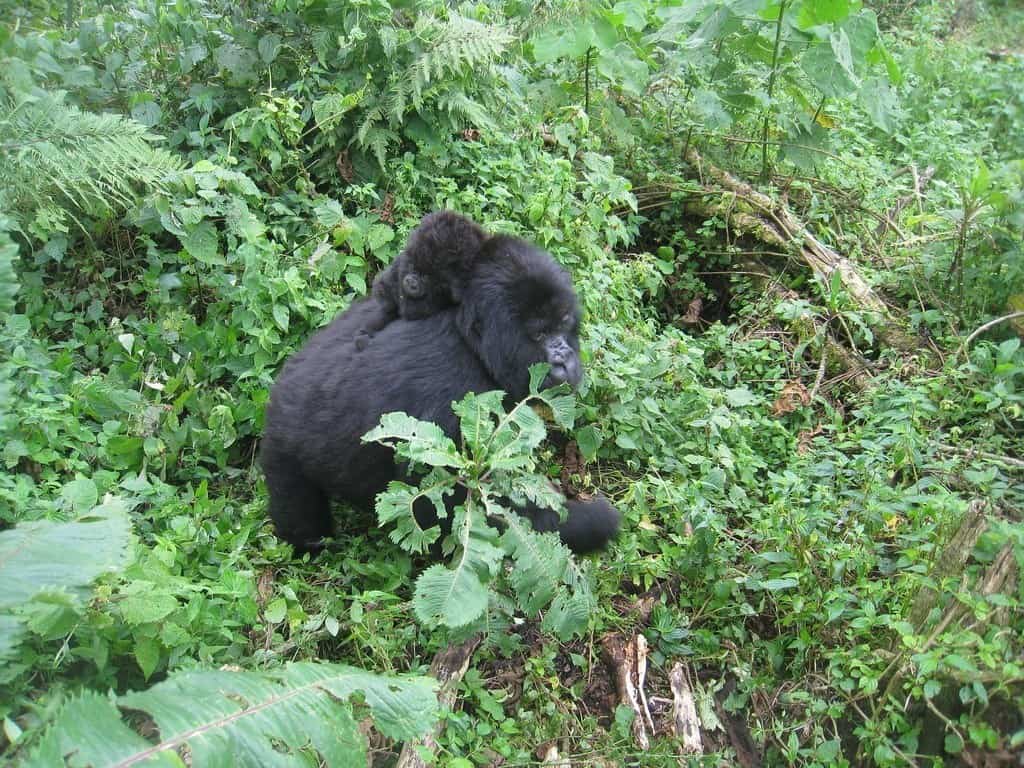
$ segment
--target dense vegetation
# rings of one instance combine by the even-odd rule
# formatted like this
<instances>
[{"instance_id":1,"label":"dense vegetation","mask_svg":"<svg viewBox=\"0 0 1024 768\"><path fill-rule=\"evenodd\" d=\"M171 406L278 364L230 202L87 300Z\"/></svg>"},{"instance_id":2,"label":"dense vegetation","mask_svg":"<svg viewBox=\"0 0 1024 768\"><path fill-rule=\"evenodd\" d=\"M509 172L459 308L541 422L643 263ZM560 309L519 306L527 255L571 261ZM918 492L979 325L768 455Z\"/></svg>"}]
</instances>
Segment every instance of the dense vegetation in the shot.
<instances>
[{"instance_id":1,"label":"dense vegetation","mask_svg":"<svg viewBox=\"0 0 1024 768\"><path fill-rule=\"evenodd\" d=\"M557 755L575 765L677 765L681 741L671 733L674 669L690 681L706 765L1018 765L1024 741L1024 349L1024 9L1009 0L887 0L868 8L853 0L653 0L447 3L376 0L135 0L113 4L32 0L3 6L0 57L0 756L33 765L169 764L357 765L367 742L378 765L435 724L434 690L423 675L440 648L483 633L437 741L436 765L526 765ZM574 561L551 541L541 558L523 529L490 546L486 590L462 540L448 569L430 565L397 487L374 519L348 512L334 549L315 560L295 560L266 523L266 493L254 462L268 390L283 359L359 295L427 211L447 207L539 243L572 271L585 311L583 345L588 375L575 402L545 394L549 408L503 410L499 399L485 397L490 453L470 434L460 447L396 416L376 434L435 467L473 467L474 489L554 477L567 491L601 488L624 513L624 529L610 552ZM647 641L649 724L618 695L619 647L639 634ZM469 573L472 608L422 599L416 577L451 583Z\"/></svg>"}]
</instances>

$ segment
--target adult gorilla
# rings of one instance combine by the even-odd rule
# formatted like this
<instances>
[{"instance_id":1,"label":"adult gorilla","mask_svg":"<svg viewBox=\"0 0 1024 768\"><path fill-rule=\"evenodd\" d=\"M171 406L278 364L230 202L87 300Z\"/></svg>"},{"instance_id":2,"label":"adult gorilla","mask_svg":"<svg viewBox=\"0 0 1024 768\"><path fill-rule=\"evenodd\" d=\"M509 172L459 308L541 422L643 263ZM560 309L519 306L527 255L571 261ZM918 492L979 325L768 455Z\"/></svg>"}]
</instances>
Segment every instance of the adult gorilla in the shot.
<instances>
[{"instance_id":1,"label":"adult gorilla","mask_svg":"<svg viewBox=\"0 0 1024 768\"><path fill-rule=\"evenodd\" d=\"M459 439L458 422L450 407L467 393L501 389L517 400L528 394L529 366L542 361L551 364L547 385L565 382L577 386L581 375L578 347L579 311L570 278L549 255L516 238L497 236L488 239L474 264L460 305L416 322L396 319L377 332L364 351L356 351L355 337L375 309L372 298L358 302L310 340L282 369L272 390L260 452L270 496L270 513L279 535L301 551L315 550L332 531L329 497L371 509L376 496L390 480L403 477L388 446L361 443L361 436L378 424L381 415L396 410L438 424L450 438ZM600 548L618 531L619 514L602 496L589 501L568 501L568 518L560 525L555 511L531 506L518 511L530 518L536 530L558 530L564 542L577 553ZM421 524L433 524L428 511L416 510Z\"/></svg>"}]
</instances>

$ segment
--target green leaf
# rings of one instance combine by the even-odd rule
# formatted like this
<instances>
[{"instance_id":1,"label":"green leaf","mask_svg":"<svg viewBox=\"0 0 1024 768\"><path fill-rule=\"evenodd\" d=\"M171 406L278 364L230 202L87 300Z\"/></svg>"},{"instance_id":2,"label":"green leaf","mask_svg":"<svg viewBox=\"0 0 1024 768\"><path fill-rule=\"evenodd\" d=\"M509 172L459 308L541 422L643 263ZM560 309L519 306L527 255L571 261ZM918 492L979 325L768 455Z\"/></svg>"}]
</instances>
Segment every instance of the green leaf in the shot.
<instances>
[{"instance_id":1,"label":"green leaf","mask_svg":"<svg viewBox=\"0 0 1024 768\"><path fill-rule=\"evenodd\" d=\"M589 462L595 460L603 441L601 433L594 425L588 425L576 431L575 435L577 444L584 459Z\"/></svg>"},{"instance_id":2,"label":"green leaf","mask_svg":"<svg viewBox=\"0 0 1024 768\"><path fill-rule=\"evenodd\" d=\"M134 756L144 754L153 745L125 725L112 699L91 691L84 691L62 706L53 725L47 729L42 740L24 764L25 768L50 768L68 765L64 756L74 754L77 765L90 766L125 764ZM170 768L184 768L185 764L173 751L163 750L144 763L148 766L166 766Z\"/></svg>"},{"instance_id":3,"label":"green leaf","mask_svg":"<svg viewBox=\"0 0 1024 768\"><path fill-rule=\"evenodd\" d=\"M168 592L159 590L156 585L148 581L134 581L126 589L127 593L118 605L122 617L126 623L132 626L157 622L163 619L178 608L179 604L176 596Z\"/></svg>"},{"instance_id":4,"label":"green leaf","mask_svg":"<svg viewBox=\"0 0 1024 768\"><path fill-rule=\"evenodd\" d=\"M793 578L779 578L763 581L760 585L761 589L772 592L785 590L798 586L798 580Z\"/></svg>"},{"instance_id":5,"label":"green leaf","mask_svg":"<svg viewBox=\"0 0 1024 768\"><path fill-rule=\"evenodd\" d=\"M569 553L555 533L543 534L532 530L521 517L512 513L504 516L507 527L502 539L513 558L513 567L508 576L520 605L527 614L533 615L551 602L563 580L569 562Z\"/></svg>"},{"instance_id":6,"label":"green leaf","mask_svg":"<svg viewBox=\"0 0 1024 768\"><path fill-rule=\"evenodd\" d=\"M108 440L104 448L107 459L113 467L120 469L134 469L140 465L143 455L143 438L120 435L115 435Z\"/></svg>"},{"instance_id":7,"label":"green leaf","mask_svg":"<svg viewBox=\"0 0 1024 768\"><path fill-rule=\"evenodd\" d=\"M350 271L345 272L344 277L349 286L359 295L365 295L367 292L367 285L365 275L360 272Z\"/></svg>"},{"instance_id":8,"label":"green leaf","mask_svg":"<svg viewBox=\"0 0 1024 768\"><path fill-rule=\"evenodd\" d=\"M430 731L437 719L436 681L425 677L379 676L341 664L294 663L268 673L205 669L177 673L145 691L112 699L87 691L67 700L24 765L31 768L65 765L65 755L74 755L74 765L144 764L182 768L179 751L189 754L189 765L228 765L244 768L307 764L311 748L325 765L346 766L366 763L366 739L359 729L349 700L353 693L360 692L379 731L392 740L410 740ZM147 714L156 728L149 741L126 725L118 708Z\"/></svg>"},{"instance_id":9,"label":"green leaf","mask_svg":"<svg viewBox=\"0 0 1024 768\"><path fill-rule=\"evenodd\" d=\"M951 755L962 753L964 746L963 740L959 734L955 732L947 732L944 738L944 748L947 753Z\"/></svg>"},{"instance_id":10,"label":"green leaf","mask_svg":"<svg viewBox=\"0 0 1024 768\"><path fill-rule=\"evenodd\" d=\"M843 29L838 32L831 35L828 42L819 42L810 46L801 59L801 67L818 90L825 96L831 98L844 98L855 91L860 84L854 73L849 39Z\"/></svg>"},{"instance_id":11,"label":"green leaf","mask_svg":"<svg viewBox=\"0 0 1024 768\"><path fill-rule=\"evenodd\" d=\"M614 4L612 12L622 20L620 25L638 32L643 30L647 25L646 17L647 7L647 3L636 0L620 0Z\"/></svg>"},{"instance_id":12,"label":"green leaf","mask_svg":"<svg viewBox=\"0 0 1024 768\"><path fill-rule=\"evenodd\" d=\"M899 100L895 91L885 77L870 77L864 84L859 95L859 100L874 125L887 133L893 133L897 128L896 119L899 113Z\"/></svg>"},{"instance_id":13,"label":"green leaf","mask_svg":"<svg viewBox=\"0 0 1024 768\"><path fill-rule=\"evenodd\" d=\"M364 90L353 93L345 94L331 93L315 101L312 106L313 114L318 128L322 130L329 128L347 113L358 106L362 102Z\"/></svg>"},{"instance_id":14,"label":"green leaf","mask_svg":"<svg viewBox=\"0 0 1024 768\"><path fill-rule=\"evenodd\" d=\"M161 647L159 642L152 638L143 638L137 641L133 650L133 654L146 680L148 680L155 670L161 656Z\"/></svg>"},{"instance_id":15,"label":"green leaf","mask_svg":"<svg viewBox=\"0 0 1024 768\"><path fill-rule=\"evenodd\" d=\"M460 506L455 510L451 539L454 543L456 556L450 569L440 565L431 566L417 581L413 603L414 610L421 622L429 626L439 623L455 628L471 623L482 616L488 604L488 592L485 582L489 582L498 571L504 558L504 551L490 542L497 540L497 532L487 524L482 515L471 506Z\"/></svg>"},{"instance_id":16,"label":"green leaf","mask_svg":"<svg viewBox=\"0 0 1024 768\"><path fill-rule=\"evenodd\" d=\"M414 515L414 505L417 500L424 499L432 505L439 519L447 518L447 513L444 498L454 490L456 483L455 477L437 467L421 481L419 488L394 480L376 498L376 508L379 524L383 527L394 523L395 527L389 535L390 539L407 551L424 553L440 534L440 529L437 525L425 530L420 527Z\"/></svg>"},{"instance_id":17,"label":"green leaf","mask_svg":"<svg viewBox=\"0 0 1024 768\"><path fill-rule=\"evenodd\" d=\"M14 298L17 294L20 287L14 267L18 254L18 249L6 231L0 230L0 315L13 311L15 307ZM0 224L9 223L0 216Z\"/></svg>"},{"instance_id":18,"label":"green leaf","mask_svg":"<svg viewBox=\"0 0 1024 768\"><path fill-rule=\"evenodd\" d=\"M642 95L646 88L649 78L649 70L647 64L637 58L630 46L625 43L619 43L614 48L603 50L597 59L597 70L600 74L629 92L637 96Z\"/></svg>"},{"instance_id":19,"label":"green leaf","mask_svg":"<svg viewBox=\"0 0 1024 768\"><path fill-rule=\"evenodd\" d=\"M482 616L488 604L488 591L475 572L468 568L462 567L451 570L439 564L430 567L417 579L413 602L413 606L418 619L426 626L444 625L455 628L471 623Z\"/></svg>"},{"instance_id":20,"label":"green leaf","mask_svg":"<svg viewBox=\"0 0 1024 768\"><path fill-rule=\"evenodd\" d=\"M264 610L264 618L267 623L272 624L277 624L282 622L285 618L287 614L287 601L283 598L276 598L268 604Z\"/></svg>"},{"instance_id":21,"label":"green leaf","mask_svg":"<svg viewBox=\"0 0 1024 768\"><path fill-rule=\"evenodd\" d=\"M79 598L88 593L87 586L101 574L121 568L126 560L130 528L127 512L121 500L111 499L84 516L67 523L42 520L22 523L11 529L0 531L0 659L12 651L23 630L22 622L14 614L14 609L22 607L45 588L62 588ZM59 551L60 558L53 557Z\"/></svg>"},{"instance_id":22,"label":"green leaf","mask_svg":"<svg viewBox=\"0 0 1024 768\"><path fill-rule=\"evenodd\" d=\"M67 503L72 512L80 514L95 507L98 501L99 493L95 482L88 478L78 478L62 486L61 496Z\"/></svg>"},{"instance_id":23,"label":"green leaf","mask_svg":"<svg viewBox=\"0 0 1024 768\"><path fill-rule=\"evenodd\" d=\"M850 0L803 0L796 21L797 25L803 29L822 24L828 24L842 21L850 14L852 7Z\"/></svg>"},{"instance_id":24,"label":"green leaf","mask_svg":"<svg viewBox=\"0 0 1024 768\"><path fill-rule=\"evenodd\" d=\"M594 607L593 601L584 593L563 591L558 594L545 615L541 625L544 630L553 634L561 640L567 641L574 635L582 635L586 632Z\"/></svg>"},{"instance_id":25,"label":"green leaf","mask_svg":"<svg viewBox=\"0 0 1024 768\"><path fill-rule=\"evenodd\" d=\"M257 46L260 57L265 64L271 64L276 58L280 49L282 39L278 34L270 33L261 37Z\"/></svg>"},{"instance_id":26,"label":"green leaf","mask_svg":"<svg viewBox=\"0 0 1024 768\"><path fill-rule=\"evenodd\" d=\"M160 107L154 100L150 99L135 105L131 110L131 118L143 125L151 128L159 125L163 115Z\"/></svg>"},{"instance_id":27,"label":"green leaf","mask_svg":"<svg viewBox=\"0 0 1024 768\"><path fill-rule=\"evenodd\" d=\"M550 63L564 57L573 58L578 58L584 55L596 42L594 28L588 23L566 26L558 26L549 28L534 35L532 39L532 44L534 60L539 63Z\"/></svg>"},{"instance_id":28,"label":"green leaf","mask_svg":"<svg viewBox=\"0 0 1024 768\"><path fill-rule=\"evenodd\" d=\"M442 429L435 424L415 419L402 412L393 412L382 415L379 425L362 437L362 442L377 442L395 447L399 456L421 464L459 468L464 465L464 460L459 454L453 441L445 435Z\"/></svg>"},{"instance_id":29,"label":"green leaf","mask_svg":"<svg viewBox=\"0 0 1024 768\"><path fill-rule=\"evenodd\" d=\"M463 444L475 453L483 448L486 442L491 438L501 419L505 414L503 404L504 394L500 389L477 394L469 393L459 402L453 405L453 411L459 418Z\"/></svg>"},{"instance_id":30,"label":"green leaf","mask_svg":"<svg viewBox=\"0 0 1024 768\"><path fill-rule=\"evenodd\" d=\"M742 407L757 404L761 402L762 398L754 393L746 387L739 387L724 391L725 399L731 407Z\"/></svg>"},{"instance_id":31,"label":"green leaf","mask_svg":"<svg viewBox=\"0 0 1024 768\"><path fill-rule=\"evenodd\" d=\"M289 323L290 314L289 309L286 305L275 303L272 308L272 312L276 325L283 331L288 331Z\"/></svg>"},{"instance_id":32,"label":"green leaf","mask_svg":"<svg viewBox=\"0 0 1024 768\"><path fill-rule=\"evenodd\" d=\"M213 224L208 221L202 221L187 230L186 234L181 239L182 245L192 258L202 263L209 265L222 264L223 260L218 253L218 234Z\"/></svg>"}]
</instances>

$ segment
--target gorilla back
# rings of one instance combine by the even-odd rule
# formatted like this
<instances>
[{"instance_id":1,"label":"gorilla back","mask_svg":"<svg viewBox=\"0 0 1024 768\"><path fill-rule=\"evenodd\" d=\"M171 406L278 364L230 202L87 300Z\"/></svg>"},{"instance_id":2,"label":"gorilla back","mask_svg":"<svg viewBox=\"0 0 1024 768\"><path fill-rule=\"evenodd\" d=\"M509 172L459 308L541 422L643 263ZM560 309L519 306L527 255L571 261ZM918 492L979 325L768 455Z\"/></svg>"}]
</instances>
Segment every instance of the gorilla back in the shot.
<instances>
[{"instance_id":1,"label":"gorilla back","mask_svg":"<svg viewBox=\"0 0 1024 768\"><path fill-rule=\"evenodd\" d=\"M370 509L376 495L401 474L387 446L362 443L361 438L388 411L403 411L416 418L436 422L451 438L458 439L458 422L450 407L467 393L501 389L517 400L527 394L530 364L550 362L549 386L563 381L575 386L580 378L578 335L579 311L569 276L548 255L517 238L491 237L473 268L461 305L418 321L396 320L380 330L366 349L357 352L355 341L368 313L376 311L372 299L361 300L334 320L288 361L275 382L268 407L260 457L270 494L270 513L279 535L301 551L313 549L333 530L328 499L335 498ZM602 496L588 502L570 501L568 519L559 526L556 512L532 507L520 509L539 530L559 530L564 541L578 552L602 547L618 531L618 513Z\"/></svg>"}]
</instances>

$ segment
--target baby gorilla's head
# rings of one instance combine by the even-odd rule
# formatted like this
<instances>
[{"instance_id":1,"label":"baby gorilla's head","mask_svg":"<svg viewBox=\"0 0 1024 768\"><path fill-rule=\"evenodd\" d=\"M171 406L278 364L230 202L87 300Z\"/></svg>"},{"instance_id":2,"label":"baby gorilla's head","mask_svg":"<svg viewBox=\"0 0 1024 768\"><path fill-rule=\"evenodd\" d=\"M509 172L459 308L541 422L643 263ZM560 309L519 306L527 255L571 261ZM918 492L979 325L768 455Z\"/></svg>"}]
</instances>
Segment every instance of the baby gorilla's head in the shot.
<instances>
[{"instance_id":1,"label":"baby gorilla's head","mask_svg":"<svg viewBox=\"0 0 1024 768\"><path fill-rule=\"evenodd\" d=\"M434 274L410 268L403 272L398 284L397 307L399 316L408 320L417 320L434 315L455 304L456 300L452 290L452 276Z\"/></svg>"}]
</instances>

